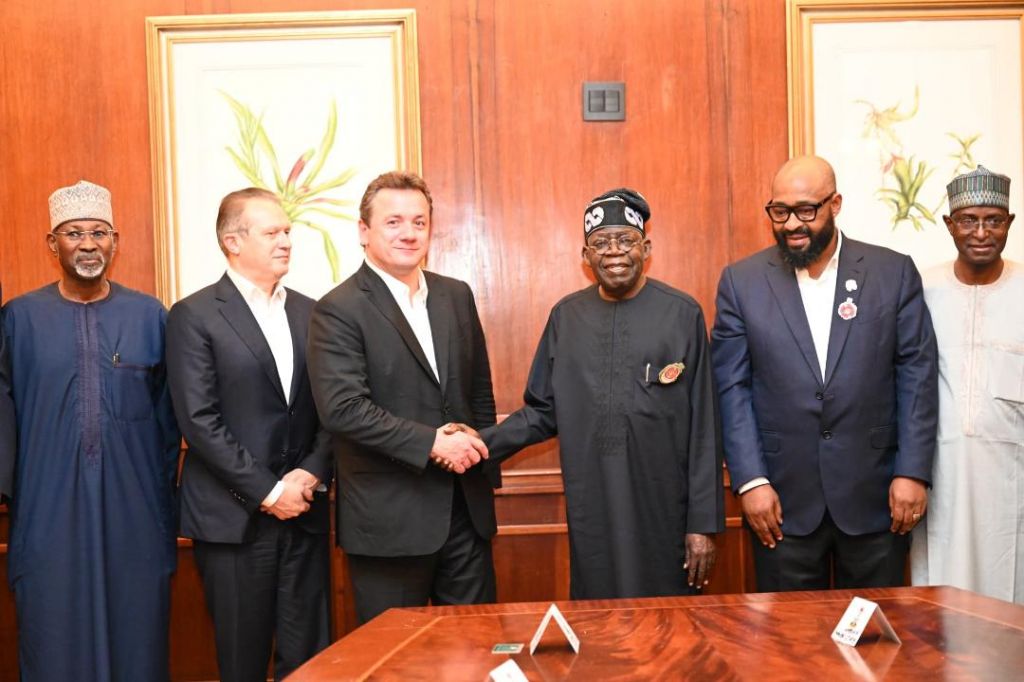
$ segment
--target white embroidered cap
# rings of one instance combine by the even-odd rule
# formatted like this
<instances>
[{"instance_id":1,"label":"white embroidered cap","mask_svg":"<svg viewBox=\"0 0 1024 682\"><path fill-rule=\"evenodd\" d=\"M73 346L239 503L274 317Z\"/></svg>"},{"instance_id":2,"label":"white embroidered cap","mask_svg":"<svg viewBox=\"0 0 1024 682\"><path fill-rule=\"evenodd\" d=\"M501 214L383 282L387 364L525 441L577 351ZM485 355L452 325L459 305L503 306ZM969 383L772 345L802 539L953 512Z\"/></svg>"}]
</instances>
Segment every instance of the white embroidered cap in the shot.
<instances>
[{"instance_id":1,"label":"white embroidered cap","mask_svg":"<svg viewBox=\"0 0 1024 682\"><path fill-rule=\"evenodd\" d=\"M60 188L52 193L49 198L49 206L51 230L66 222L73 220L97 220L102 221L113 227L112 214L111 194L107 188L82 180L72 186Z\"/></svg>"}]
</instances>

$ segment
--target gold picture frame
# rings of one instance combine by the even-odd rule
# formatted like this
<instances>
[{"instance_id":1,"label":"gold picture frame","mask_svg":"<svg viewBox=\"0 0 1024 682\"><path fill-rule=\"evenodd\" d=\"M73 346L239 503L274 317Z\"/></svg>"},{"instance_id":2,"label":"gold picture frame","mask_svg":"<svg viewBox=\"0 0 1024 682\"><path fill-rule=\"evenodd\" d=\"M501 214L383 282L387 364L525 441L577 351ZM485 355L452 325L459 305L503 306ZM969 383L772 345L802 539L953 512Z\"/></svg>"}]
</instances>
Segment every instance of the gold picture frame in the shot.
<instances>
[{"instance_id":1,"label":"gold picture frame","mask_svg":"<svg viewBox=\"0 0 1024 682\"><path fill-rule=\"evenodd\" d=\"M817 154L829 160L836 169L838 188L845 198L840 225L847 235L911 254L921 269L952 259L956 252L941 219L945 203L945 184L954 176L982 164L1017 180L1011 186L1011 205L1021 205L1020 183L1024 182L1024 51L1024 2L1003 0L907 0L889 1L787 0L787 38L789 141L791 155ZM1024 257L1024 235L1011 235L1006 255Z\"/></svg>"},{"instance_id":2,"label":"gold picture frame","mask_svg":"<svg viewBox=\"0 0 1024 682\"><path fill-rule=\"evenodd\" d=\"M214 231L218 201L227 192L250 185L263 186L282 196L294 228L291 270L284 282L316 299L357 268L363 257L358 245L358 201L368 181L382 172L401 168L422 174L416 20L415 10L363 11L174 16L146 18L157 294L167 306L217 279L225 268Z\"/></svg>"}]
</instances>

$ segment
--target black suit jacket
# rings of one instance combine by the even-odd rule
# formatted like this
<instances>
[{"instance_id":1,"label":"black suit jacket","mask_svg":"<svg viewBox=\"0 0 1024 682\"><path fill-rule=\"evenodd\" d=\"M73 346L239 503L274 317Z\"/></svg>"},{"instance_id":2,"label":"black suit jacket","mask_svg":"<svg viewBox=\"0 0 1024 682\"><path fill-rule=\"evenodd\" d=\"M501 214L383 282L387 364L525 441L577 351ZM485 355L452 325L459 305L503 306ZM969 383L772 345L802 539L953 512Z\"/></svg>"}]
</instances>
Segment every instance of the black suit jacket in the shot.
<instances>
[{"instance_id":1,"label":"black suit jacket","mask_svg":"<svg viewBox=\"0 0 1024 682\"><path fill-rule=\"evenodd\" d=\"M712 359L720 400L725 455L734 489L759 476L767 477L779 495L784 519L783 532L797 536L809 534L819 525L827 508L839 529L854 535L884 531L890 527L888 492L894 475L930 481L937 428L937 347L918 272L909 256L844 237L841 248L824 377L820 368L795 274L772 246L723 270L716 300L717 314L712 336ZM855 317L841 319L837 307L848 299L857 308Z\"/></svg>"},{"instance_id":2,"label":"black suit jacket","mask_svg":"<svg viewBox=\"0 0 1024 682\"><path fill-rule=\"evenodd\" d=\"M449 534L454 483L460 482L476 532L487 539L496 532L492 487L486 471L478 465L459 477L428 463L437 427L454 420L480 428L496 422L488 355L472 292L464 282L424 272L429 292L427 304L440 380L436 379L413 332L383 280L364 263L359 271L325 296L316 304L310 326L308 361L314 396L324 427L334 436L338 489L338 541L347 552L373 556L427 555L439 549Z\"/></svg>"},{"instance_id":3,"label":"black suit jacket","mask_svg":"<svg viewBox=\"0 0 1024 682\"><path fill-rule=\"evenodd\" d=\"M226 275L221 280L176 303L169 311L166 330L168 376L176 416L189 447L180 480L181 535L210 542L241 543L251 539L261 502L286 472L301 467L328 484L332 477L329 436L320 427L310 391L305 359L306 336L313 300L288 289L285 307L293 342L294 364L290 404L286 398L270 348L243 296ZM310 511L291 521L310 532L325 533L329 530L329 503L326 494L317 494Z\"/></svg>"}]
</instances>

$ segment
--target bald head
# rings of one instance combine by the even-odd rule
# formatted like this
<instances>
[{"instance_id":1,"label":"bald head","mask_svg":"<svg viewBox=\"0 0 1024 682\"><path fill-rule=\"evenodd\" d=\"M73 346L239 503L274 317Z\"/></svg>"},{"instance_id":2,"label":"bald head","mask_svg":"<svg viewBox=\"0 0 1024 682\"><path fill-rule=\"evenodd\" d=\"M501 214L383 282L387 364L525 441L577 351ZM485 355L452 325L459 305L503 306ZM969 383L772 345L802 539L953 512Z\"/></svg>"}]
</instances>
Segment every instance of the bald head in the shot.
<instances>
[{"instance_id":1,"label":"bald head","mask_svg":"<svg viewBox=\"0 0 1024 682\"><path fill-rule=\"evenodd\" d=\"M796 192L821 197L836 191L836 182L834 170L826 160L816 156L807 155L792 158L783 164L776 173L772 181L771 192L773 197Z\"/></svg>"},{"instance_id":2,"label":"bald head","mask_svg":"<svg viewBox=\"0 0 1024 682\"><path fill-rule=\"evenodd\" d=\"M814 156L801 156L789 160L779 168L773 179L771 189L771 199L766 207L782 258L795 268L806 268L816 279L836 249L837 240L834 220L841 210L842 197L836 190L835 174L830 164L822 158Z\"/></svg>"}]
</instances>

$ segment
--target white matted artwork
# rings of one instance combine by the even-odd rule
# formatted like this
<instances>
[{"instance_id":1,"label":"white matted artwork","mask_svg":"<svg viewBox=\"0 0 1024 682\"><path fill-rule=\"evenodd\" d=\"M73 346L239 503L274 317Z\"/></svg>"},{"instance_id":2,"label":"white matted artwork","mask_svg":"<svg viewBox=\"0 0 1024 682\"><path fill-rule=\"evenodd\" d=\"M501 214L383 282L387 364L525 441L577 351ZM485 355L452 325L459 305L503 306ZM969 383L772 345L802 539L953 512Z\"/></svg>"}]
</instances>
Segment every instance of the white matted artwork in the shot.
<instances>
[{"instance_id":1,"label":"white matted artwork","mask_svg":"<svg viewBox=\"0 0 1024 682\"><path fill-rule=\"evenodd\" d=\"M790 145L792 154L815 153L833 163L844 202L837 224L852 238L883 245L911 255L921 270L956 257L956 250L941 217L949 212L944 188L951 179L980 165L1011 177L1011 211L1024 209L1024 139L1022 135L1022 2L837 2L829 0L789 0ZM1004 256L1024 262L1024 230L1011 229Z\"/></svg>"},{"instance_id":2,"label":"white matted artwork","mask_svg":"<svg viewBox=\"0 0 1024 682\"><path fill-rule=\"evenodd\" d=\"M168 305L219 279L226 266L214 233L219 202L226 193L249 186L265 187L279 196L293 224L291 266L285 284L317 299L357 269L363 260L358 238L358 203L368 182L384 171L406 169L421 173L415 11L385 11L155 17L146 19L156 238L157 292Z\"/></svg>"}]
</instances>

